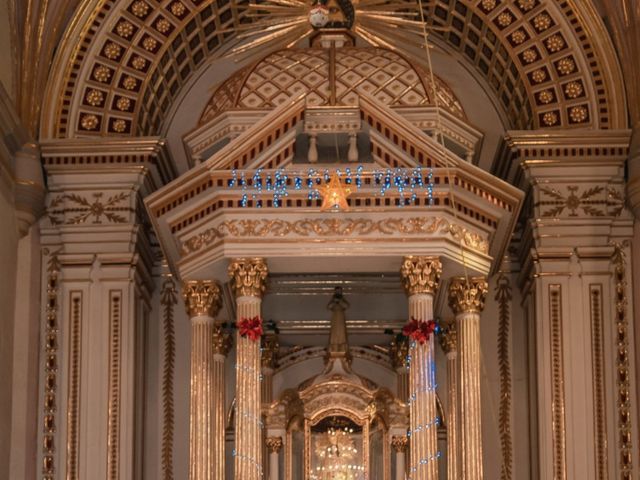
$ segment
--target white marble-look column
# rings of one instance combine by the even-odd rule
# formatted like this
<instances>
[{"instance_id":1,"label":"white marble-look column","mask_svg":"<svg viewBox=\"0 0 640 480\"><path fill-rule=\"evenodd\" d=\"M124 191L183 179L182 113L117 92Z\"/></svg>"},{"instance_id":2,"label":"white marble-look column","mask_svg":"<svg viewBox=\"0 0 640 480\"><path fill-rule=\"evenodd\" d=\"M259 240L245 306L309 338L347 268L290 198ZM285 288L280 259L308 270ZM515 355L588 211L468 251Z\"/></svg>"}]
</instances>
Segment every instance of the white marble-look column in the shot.
<instances>
[{"instance_id":1,"label":"white marble-look column","mask_svg":"<svg viewBox=\"0 0 640 480\"><path fill-rule=\"evenodd\" d=\"M409 373L410 434L410 452L409 475L412 480L436 480L438 476L438 457L437 434L438 421L437 414L434 347L434 337L432 334L425 343L413 342L410 350ZM425 322L433 320L433 299L438 287L442 268L440 260L436 257L409 256L404 258L401 269L402 282L408 297L410 319Z\"/></svg>"},{"instance_id":2,"label":"white marble-look column","mask_svg":"<svg viewBox=\"0 0 640 480\"><path fill-rule=\"evenodd\" d=\"M458 406L458 385L457 332L455 322L448 322L442 326L442 330L439 336L440 344L446 356L447 374L447 380L448 384L447 393L447 479L457 479L459 470L458 465L459 461Z\"/></svg>"},{"instance_id":3,"label":"white marble-look column","mask_svg":"<svg viewBox=\"0 0 640 480\"><path fill-rule=\"evenodd\" d=\"M282 437L269 437L266 441L266 445L269 452L269 480L279 480L279 453L283 445Z\"/></svg>"},{"instance_id":4,"label":"white marble-look column","mask_svg":"<svg viewBox=\"0 0 640 480\"><path fill-rule=\"evenodd\" d=\"M406 436L393 436L391 444L396 456L396 461L395 480L406 480L406 465L405 458L408 444L408 440Z\"/></svg>"},{"instance_id":5,"label":"white marble-look column","mask_svg":"<svg viewBox=\"0 0 640 480\"><path fill-rule=\"evenodd\" d=\"M236 398L234 463L236 480L260 480L263 476L262 449L261 386L261 363L260 338L255 339L242 335L239 328L236 343ZM243 320L261 318L261 301L266 288L267 266L262 258L240 258L232 260L228 269L231 280L231 286L236 297L238 326Z\"/></svg>"},{"instance_id":6,"label":"white marble-look column","mask_svg":"<svg viewBox=\"0 0 640 480\"><path fill-rule=\"evenodd\" d=\"M214 475L217 463L220 459L216 454L216 426L219 430L220 425L216 425L217 415L214 414L219 396L217 390L224 381L224 365L220 368L220 358L216 359L213 340L216 327L214 318L221 306L220 287L212 281L190 281L185 283L183 291L185 306L191 322L190 386L190 440L189 479L194 480L207 480L224 478Z\"/></svg>"},{"instance_id":7,"label":"white marble-look column","mask_svg":"<svg viewBox=\"0 0 640 480\"><path fill-rule=\"evenodd\" d=\"M480 315L484 307L484 303L488 288L488 283L484 277L453 277L449 287L449 304L455 314L458 339L460 386L461 454L461 480L479 480L483 478L482 439L481 420L481 389L480 384L481 374Z\"/></svg>"}]
</instances>

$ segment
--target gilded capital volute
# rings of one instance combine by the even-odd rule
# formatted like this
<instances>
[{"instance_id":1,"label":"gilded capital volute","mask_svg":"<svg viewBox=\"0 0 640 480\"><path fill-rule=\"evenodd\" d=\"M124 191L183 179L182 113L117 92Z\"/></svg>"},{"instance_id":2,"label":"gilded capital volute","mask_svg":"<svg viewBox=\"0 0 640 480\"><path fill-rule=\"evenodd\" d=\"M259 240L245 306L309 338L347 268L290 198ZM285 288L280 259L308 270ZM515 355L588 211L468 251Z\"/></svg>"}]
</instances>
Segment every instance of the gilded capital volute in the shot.
<instances>
[{"instance_id":1,"label":"gilded capital volute","mask_svg":"<svg viewBox=\"0 0 640 480\"><path fill-rule=\"evenodd\" d=\"M231 349L233 343L231 335L223 329L221 325L216 325L214 328L213 336L212 340L213 344L213 349L215 354L226 356Z\"/></svg>"},{"instance_id":2,"label":"gilded capital volute","mask_svg":"<svg viewBox=\"0 0 640 480\"><path fill-rule=\"evenodd\" d=\"M268 272L266 262L261 258L239 258L232 260L228 268L228 273L231 279L231 287L236 297L248 296L261 298L266 290L266 280Z\"/></svg>"},{"instance_id":3,"label":"gilded capital volute","mask_svg":"<svg viewBox=\"0 0 640 480\"><path fill-rule=\"evenodd\" d=\"M409 342L407 338L398 336L391 343L389 352L391 359L392 364L394 368L398 369L407 366L407 359L409 352Z\"/></svg>"},{"instance_id":4,"label":"gilded capital volute","mask_svg":"<svg viewBox=\"0 0 640 480\"><path fill-rule=\"evenodd\" d=\"M441 324L441 330L438 336L439 341L443 351L446 354L452 353L457 351L457 334L456 323L453 321L448 321Z\"/></svg>"},{"instance_id":5,"label":"gilded capital volute","mask_svg":"<svg viewBox=\"0 0 640 480\"><path fill-rule=\"evenodd\" d=\"M468 313L480 313L484 308L484 304L488 288L488 283L485 277L472 277L467 280L465 277L453 277L448 290L449 304L455 314Z\"/></svg>"},{"instance_id":6,"label":"gilded capital volute","mask_svg":"<svg viewBox=\"0 0 640 480\"><path fill-rule=\"evenodd\" d=\"M182 293L187 313L191 318L201 316L215 317L219 310L221 305L221 289L215 282L209 281L189 281L184 284Z\"/></svg>"},{"instance_id":7,"label":"gilded capital volute","mask_svg":"<svg viewBox=\"0 0 640 480\"><path fill-rule=\"evenodd\" d=\"M406 256L403 260L401 268L401 275L404 288L408 296L419 294L435 294L438 287L442 270L442 265L438 257L412 256Z\"/></svg>"},{"instance_id":8,"label":"gilded capital volute","mask_svg":"<svg viewBox=\"0 0 640 480\"><path fill-rule=\"evenodd\" d=\"M279 345L278 336L271 334L262 336L261 355L261 364L263 368L275 369L277 365L279 349Z\"/></svg>"}]
</instances>

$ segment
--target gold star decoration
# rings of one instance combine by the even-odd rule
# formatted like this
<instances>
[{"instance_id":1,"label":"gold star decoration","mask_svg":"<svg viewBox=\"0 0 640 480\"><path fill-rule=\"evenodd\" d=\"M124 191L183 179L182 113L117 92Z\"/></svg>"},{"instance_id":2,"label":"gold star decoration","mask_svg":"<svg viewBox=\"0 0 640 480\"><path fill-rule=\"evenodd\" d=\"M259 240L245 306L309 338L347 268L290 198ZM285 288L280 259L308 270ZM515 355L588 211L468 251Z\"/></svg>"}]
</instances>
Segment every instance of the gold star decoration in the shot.
<instances>
[{"instance_id":1,"label":"gold star decoration","mask_svg":"<svg viewBox=\"0 0 640 480\"><path fill-rule=\"evenodd\" d=\"M333 210L342 211L348 211L349 209L347 198L351 193L351 189L344 187L336 173L334 173L329 182L319 189L319 191L323 199L321 207L321 211Z\"/></svg>"}]
</instances>

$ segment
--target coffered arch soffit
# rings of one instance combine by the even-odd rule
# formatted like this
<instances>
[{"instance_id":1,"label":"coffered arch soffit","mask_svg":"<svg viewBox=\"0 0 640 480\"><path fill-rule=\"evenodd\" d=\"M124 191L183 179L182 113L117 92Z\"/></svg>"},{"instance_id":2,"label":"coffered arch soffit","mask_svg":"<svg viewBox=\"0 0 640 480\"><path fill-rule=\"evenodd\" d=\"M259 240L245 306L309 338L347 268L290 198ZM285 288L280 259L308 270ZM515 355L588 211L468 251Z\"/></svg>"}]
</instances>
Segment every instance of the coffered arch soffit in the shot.
<instances>
[{"instance_id":1,"label":"coffered arch soffit","mask_svg":"<svg viewBox=\"0 0 640 480\"><path fill-rule=\"evenodd\" d=\"M233 28L248 21L233 0L88 0L79 8L58 52L48 87L48 98L55 99L43 113L41 138L66 138L70 137L156 135L163 131L163 121L182 89L206 61L221 56L234 39ZM448 29L433 33L483 78L502 108L511 129L556 128L624 128L628 124L622 79L614 48L600 18L590 2L582 0L433 0L424 3L427 22Z\"/></svg>"}]
</instances>

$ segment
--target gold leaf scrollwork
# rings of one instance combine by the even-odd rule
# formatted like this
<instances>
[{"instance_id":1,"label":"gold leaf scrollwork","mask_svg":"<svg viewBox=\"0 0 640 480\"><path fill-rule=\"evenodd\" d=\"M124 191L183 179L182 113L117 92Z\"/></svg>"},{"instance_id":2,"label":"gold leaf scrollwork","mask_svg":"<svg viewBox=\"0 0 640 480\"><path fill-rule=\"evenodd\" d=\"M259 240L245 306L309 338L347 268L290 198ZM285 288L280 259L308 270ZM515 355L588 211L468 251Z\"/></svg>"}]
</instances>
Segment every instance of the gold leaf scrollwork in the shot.
<instances>
[{"instance_id":1,"label":"gold leaf scrollwork","mask_svg":"<svg viewBox=\"0 0 640 480\"><path fill-rule=\"evenodd\" d=\"M439 285L442 268L440 260L436 257L412 256L408 256L403 259L401 270L401 275L403 286L408 296L425 293L435 294Z\"/></svg>"},{"instance_id":2,"label":"gold leaf scrollwork","mask_svg":"<svg viewBox=\"0 0 640 480\"><path fill-rule=\"evenodd\" d=\"M221 305L221 292L220 288L215 282L209 281L189 281L185 283L183 290L183 297L187 314L191 317L204 316L215 317Z\"/></svg>"},{"instance_id":3,"label":"gold leaf scrollwork","mask_svg":"<svg viewBox=\"0 0 640 480\"><path fill-rule=\"evenodd\" d=\"M231 279L231 286L236 297L249 296L257 297L261 298L266 290L266 280L268 272L266 262L261 258L241 258L232 260L228 268L228 272Z\"/></svg>"},{"instance_id":4,"label":"gold leaf scrollwork","mask_svg":"<svg viewBox=\"0 0 640 480\"><path fill-rule=\"evenodd\" d=\"M209 228L185 240L182 246L182 255L192 254L220 240L230 237L240 238L253 237L272 237L279 238L291 236L306 237L316 236L321 237L338 237L361 236L380 234L387 236L398 235L433 235L438 233L447 235L469 248L487 254L489 247L487 240L480 235L440 218L414 217L406 219L391 219L375 220L359 218L337 218L303 219L295 221L289 221L278 219L234 219L224 221L214 227Z\"/></svg>"},{"instance_id":5,"label":"gold leaf scrollwork","mask_svg":"<svg viewBox=\"0 0 640 480\"><path fill-rule=\"evenodd\" d=\"M455 314L466 313L480 313L484 308L484 304L488 288L488 284L485 277L472 277L468 279L465 277L453 277L449 286L449 305Z\"/></svg>"},{"instance_id":6,"label":"gold leaf scrollwork","mask_svg":"<svg viewBox=\"0 0 640 480\"><path fill-rule=\"evenodd\" d=\"M126 203L131 196L131 192L121 192L111 196L104 201L102 192L97 192L93 194L94 199L89 199L74 193L59 195L51 199L47 208L47 213L52 225L102 224L104 220L109 223L125 223L129 220L121 213L132 213L133 209ZM70 205L64 205L67 201Z\"/></svg>"}]
</instances>

